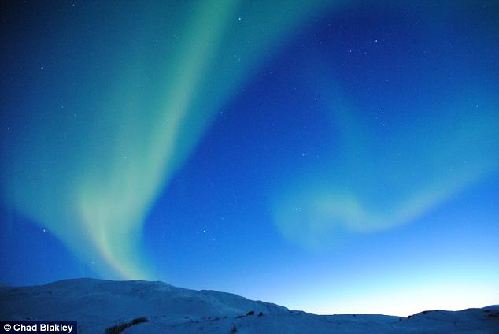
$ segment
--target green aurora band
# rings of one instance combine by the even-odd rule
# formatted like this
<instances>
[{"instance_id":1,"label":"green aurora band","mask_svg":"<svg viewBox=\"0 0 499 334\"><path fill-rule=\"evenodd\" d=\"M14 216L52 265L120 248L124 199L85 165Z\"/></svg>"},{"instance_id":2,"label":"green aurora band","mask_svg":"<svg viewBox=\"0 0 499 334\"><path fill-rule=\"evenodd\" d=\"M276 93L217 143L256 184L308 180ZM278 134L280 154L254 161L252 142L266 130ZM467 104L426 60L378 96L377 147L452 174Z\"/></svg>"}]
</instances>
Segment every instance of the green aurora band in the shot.
<instances>
[{"instance_id":1,"label":"green aurora band","mask_svg":"<svg viewBox=\"0 0 499 334\"><path fill-rule=\"evenodd\" d=\"M331 136L335 144L326 163L311 170L293 172L294 179L286 178L286 186L277 190L273 203L273 211L276 224L284 237L313 250L318 250L336 245L342 235L351 232L375 232L413 222L499 170L499 156L492 152L499 152L499 124L497 117L499 106L493 90L488 90L479 82L468 81L466 93L442 92L437 100L409 104L403 114L410 120L403 122L395 122L389 127L380 126L379 120L363 117L352 101L347 101L344 92L318 73L322 95L328 103L322 107L330 121ZM421 107L432 113L420 113ZM474 101L481 101L479 106Z\"/></svg>"},{"instance_id":2,"label":"green aurora band","mask_svg":"<svg viewBox=\"0 0 499 334\"><path fill-rule=\"evenodd\" d=\"M255 68L262 64L294 28L319 10L331 10L331 5L316 1L303 2L208 0L178 4L174 1L143 4L138 8L113 6L74 20L55 22L56 30L43 47L59 57L68 59L52 80L40 77L34 81L21 105L6 112L22 115L23 126L2 139L2 192L4 204L46 228L87 263L95 263L95 270L103 275L125 278L153 278L140 248L143 221L158 195L189 156L222 105L228 101ZM64 31L72 31L82 52L69 57L71 48L65 46ZM116 33L113 29L122 26L132 27L130 36ZM67 79L69 87L55 88L50 82ZM156 38L158 43L149 42Z\"/></svg>"},{"instance_id":3,"label":"green aurora band","mask_svg":"<svg viewBox=\"0 0 499 334\"><path fill-rule=\"evenodd\" d=\"M69 82L68 87L54 88L48 79L36 78L20 107L7 110L1 118L20 112L23 126L2 138L2 189L3 203L45 227L87 263L95 261L96 271L104 275L131 279L154 278L140 248L143 224L152 205L193 151L223 105L231 99L257 68L268 60L280 45L284 45L294 29L312 17L332 10L334 6L318 1L255 1L207 0L179 5L174 2L131 8L139 19L124 18L124 8L109 8L104 14L94 13L78 21L60 22L57 31L76 29L81 36L81 54L69 59L56 75ZM375 125L363 119L332 79L317 75L326 103L324 109L331 121L331 136L335 137L338 148L322 167L305 172L295 172L295 181L287 180L285 189L277 189L271 205L277 227L287 239L312 248L334 244L335 236L342 231L370 232L410 223L497 170L499 166L499 157L489 152L499 152L499 127L495 92L482 92L479 84L469 83L470 90L458 101L447 98L427 104L439 121L417 118L417 110L406 110L415 120L380 136ZM70 51L56 33L48 50L62 58ZM115 35L112 27L135 26L130 36ZM102 34L99 44L87 35L88 26ZM480 106L481 113L473 113L474 100L487 101ZM332 4L338 8L344 2L337 1Z\"/></svg>"}]
</instances>

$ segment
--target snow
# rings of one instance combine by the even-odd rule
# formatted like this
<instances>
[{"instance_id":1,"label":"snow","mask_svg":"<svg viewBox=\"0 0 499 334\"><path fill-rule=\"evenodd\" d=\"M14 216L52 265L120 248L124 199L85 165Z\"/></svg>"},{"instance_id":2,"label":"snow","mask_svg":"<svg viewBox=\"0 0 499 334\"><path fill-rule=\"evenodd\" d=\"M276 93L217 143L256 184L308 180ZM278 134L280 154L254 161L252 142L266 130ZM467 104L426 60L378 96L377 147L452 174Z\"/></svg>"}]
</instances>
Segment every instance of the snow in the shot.
<instances>
[{"instance_id":1,"label":"snow","mask_svg":"<svg viewBox=\"0 0 499 334\"><path fill-rule=\"evenodd\" d=\"M499 306L495 306L461 311L426 311L406 318L382 315L318 315L295 311L270 303L250 300L240 296L223 292L177 288L162 282L136 281L111 281L91 279L76 279L55 282L50 284L30 287L0 288L0 320L77 320L79 333L104 333L106 328L125 323L130 323L144 316L148 321L134 324L124 330L125 334L168 333L341 333L356 334L361 333L410 334L453 333L471 334L485 333L490 334L499 333Z\"/></svg>"}]
</instances>

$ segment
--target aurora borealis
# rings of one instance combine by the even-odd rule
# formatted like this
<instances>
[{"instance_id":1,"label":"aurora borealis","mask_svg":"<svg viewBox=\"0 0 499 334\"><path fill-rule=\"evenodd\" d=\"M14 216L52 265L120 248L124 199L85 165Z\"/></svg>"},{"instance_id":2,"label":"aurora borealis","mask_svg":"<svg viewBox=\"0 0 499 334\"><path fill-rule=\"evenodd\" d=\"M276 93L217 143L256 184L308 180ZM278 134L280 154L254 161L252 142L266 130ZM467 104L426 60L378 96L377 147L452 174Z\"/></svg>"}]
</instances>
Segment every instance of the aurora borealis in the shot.
<instances>
[{"instance_id":1,"label":"aurora borealis","mask_svg":"<svg viewBox=\"0 0 499 334\"><path fill-rule=\"evenodd\" d=\"M1 183L0 272L6 283L24 284L77 276L129 279L160 279L179 286L223 290L315 312L408 312L419 309L473 307L497 303L499 292L493 283L499 279L499 153L499 43L499 5L493 1L465 1L426 3L331 1L241 1L217 0L176 2L34 2L2 4L2 44L8 52L2 55L1 96ZM13 264L33 262L34 270L27 272ZM406 299L414 300L403 311L392 306ZM386 302L374 302L387 295Z\"/></svg>"},{"instance_id":2,"label":"aurora borealis","mask_svg":"<svg viewBox=\"0 0 499 334\"><path fill-rule=\"evenodd\" d=\"M191 151L221 104L239 83L247 69L282 27L298 20L298 15L304 15L299 5L289 7L290 14L267 23L265 13L275 10L262 3L246 10L242 5L239 10L259 12L263 32L253 44L245 46L238 39L243 35L257 35L256 27L242 28L236 36L229 30L241 25L233 0L185 4L184 8L169 4L143 8L137 4L123 10L142 10L143 17L135 22L134 37L106 31L134 19L120 17L122 9L100 4L105 8L88 8L117 21L99 27L108 35L101 36L101 43L112 43L106 48L80 49L80 41L99 31L87 25L97 23L83 20L63 46L49 50L62 58L65 51L78 49L91 67L75 71L70 79L75 86L72 91L64 92L43 87L52 77L33 89L34 101L47 111L47 117L27 125L28 139L22 133L8 134L7 145L16 151L5 154L12 157L4 179L6 202L48 228L63 241L80 253L98 253L108 267L124 277L148 277L141 266L142 258L136 255L139 250L137 243L147 211L160 190ZM72 116L65 102L43 101L45 95L74 103L81 88L87 89L86 99L103 101L91 106L87 101L72 107ZM146 44L140 34L159 36L153 43L157 44L152 52L150 42ZM71 22L54 22L56 33L70 28ZM64 71L74 66L83 66L75 60L69 60L70 64L58 68L62 75L69 75ZM25 147L8 143L18 140L17 135L26 138ZM105 78L113 72L117 73L116 82L109 83ZM176 15L182 18L178 23L163 18ZM101 68L103 59L111 62ZM98 86L99 74L104 87ZM28 167L30 161L37 165ZM59 125L65 131L57 131ZM163 14L154 12L162 9Z\"/></svg>"}]
</instances>

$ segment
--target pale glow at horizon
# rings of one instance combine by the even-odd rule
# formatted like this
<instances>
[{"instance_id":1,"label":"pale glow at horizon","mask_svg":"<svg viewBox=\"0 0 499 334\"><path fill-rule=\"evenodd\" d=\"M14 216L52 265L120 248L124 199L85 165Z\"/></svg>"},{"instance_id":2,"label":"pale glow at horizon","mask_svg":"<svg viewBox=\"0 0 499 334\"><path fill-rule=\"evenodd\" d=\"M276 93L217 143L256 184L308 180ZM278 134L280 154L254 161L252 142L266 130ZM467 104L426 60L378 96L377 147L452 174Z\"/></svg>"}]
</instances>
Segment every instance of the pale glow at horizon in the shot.
<instances>
[{"instance_id":1,"label":"pale glow at horizon","mask_svg":"<svg viewBox=\"0 0 499 334\"><path fill-rule=\"evenodd\" d=\"M427 310L442 310L455 311L487 306L497 305L499 298L499 293L495 284L490 282L486 285L472 285L468 283L460 283L450 282L446 284L431 285L433 284L409 285L393 289L387 288L377 293L366 292L364 296L327 301L323 297L315 302L295 305L309 312L323 315L334 314L373 314L373 310L378 314L406 317Z\"/></svg>"}]
</instances>

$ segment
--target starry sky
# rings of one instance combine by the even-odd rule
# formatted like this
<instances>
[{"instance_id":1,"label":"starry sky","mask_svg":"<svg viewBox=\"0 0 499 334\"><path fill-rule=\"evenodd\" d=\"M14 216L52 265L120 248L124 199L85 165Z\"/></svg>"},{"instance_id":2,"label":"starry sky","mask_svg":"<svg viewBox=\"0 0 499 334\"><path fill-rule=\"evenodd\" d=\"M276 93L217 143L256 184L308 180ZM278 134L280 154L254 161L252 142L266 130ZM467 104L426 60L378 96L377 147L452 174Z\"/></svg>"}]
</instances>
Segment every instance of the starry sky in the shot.
<instances>
[{"instance_id":1,"label":"starry sky","mask_svg":"<svg viewBox=\"0 0 499 334\"><path fill-rule=\"evenodd\" d=\"M221 290L316 313L379 313L406 315L428 309L459 309L499 303L499 58L499 3L495 1L254 1L210 0L198 1L99 2L95 1L2 1L0 11L2 48L0 82L0 283L22 286L81 276L111 279L159 279L180 287Z\"/></svg>"}]
</instances>

